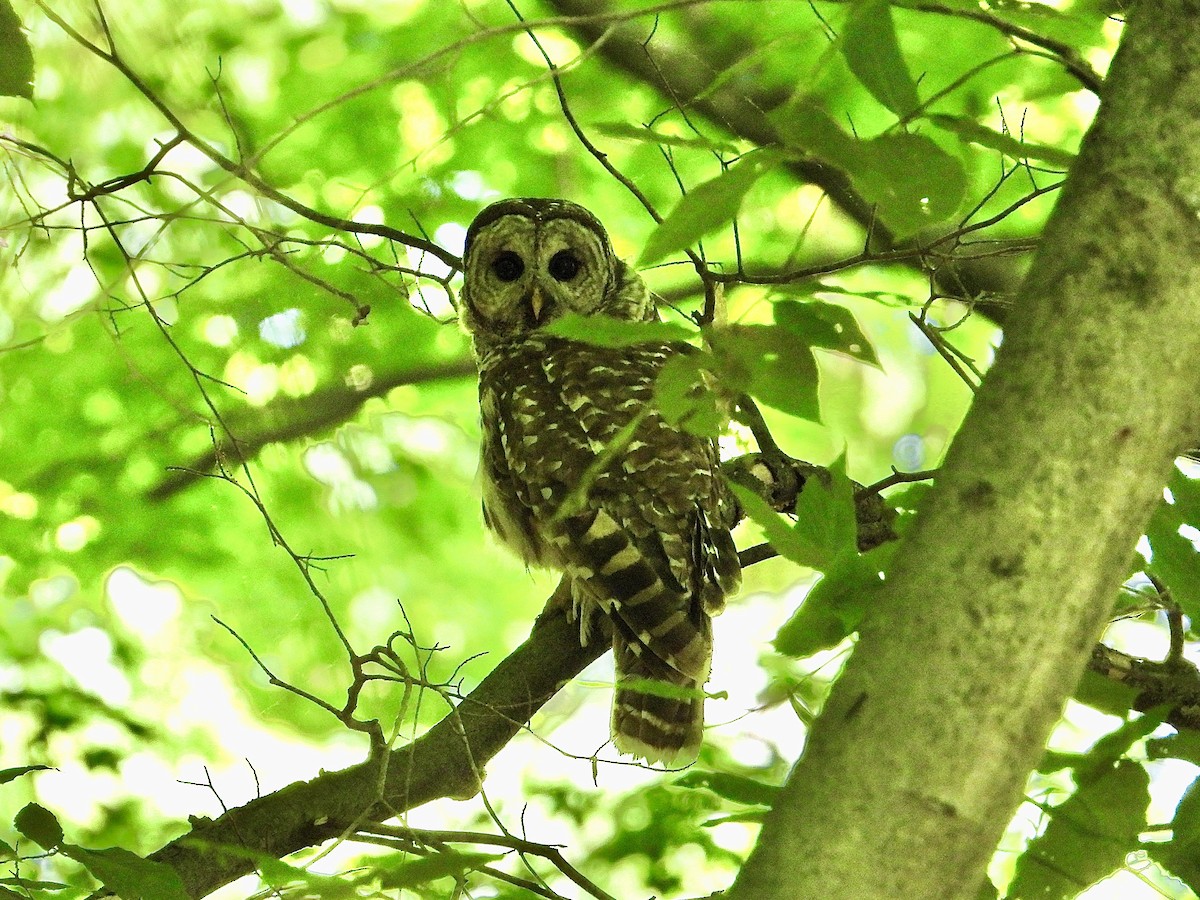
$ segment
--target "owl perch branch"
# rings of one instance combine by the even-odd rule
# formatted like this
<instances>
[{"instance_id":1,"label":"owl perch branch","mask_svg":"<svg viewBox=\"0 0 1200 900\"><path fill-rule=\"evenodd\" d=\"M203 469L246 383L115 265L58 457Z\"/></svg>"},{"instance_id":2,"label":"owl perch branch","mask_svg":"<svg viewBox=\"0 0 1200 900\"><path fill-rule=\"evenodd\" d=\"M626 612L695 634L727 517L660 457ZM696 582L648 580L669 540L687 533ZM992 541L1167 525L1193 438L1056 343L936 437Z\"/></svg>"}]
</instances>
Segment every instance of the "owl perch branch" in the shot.
<instances>
[{"instance_id":1,"label":"owl perch branch","mask_svg":"<svg viewBox=\"0 0 1200 900\"><path fill-rule=\"evenodd\" d=\"M1142 712L1164 705L1170 709L1163 721L1177 728L1200 730L1200 673L1194 665L1181 658L1169 657L1162 661L1149 660L1129 655L1099 643L1093 650L1088 668L1108 679L1132 688L1138 692L1132 707Z\"/></svg>"}]
</instances>

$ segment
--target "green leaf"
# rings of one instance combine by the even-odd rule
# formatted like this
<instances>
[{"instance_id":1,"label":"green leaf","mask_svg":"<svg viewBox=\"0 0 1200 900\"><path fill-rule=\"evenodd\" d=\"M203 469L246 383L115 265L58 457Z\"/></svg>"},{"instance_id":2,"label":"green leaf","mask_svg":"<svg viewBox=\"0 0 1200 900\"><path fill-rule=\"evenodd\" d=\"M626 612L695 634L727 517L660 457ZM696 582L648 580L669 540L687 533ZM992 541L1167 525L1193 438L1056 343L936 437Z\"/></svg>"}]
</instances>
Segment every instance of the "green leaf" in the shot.
<instances>
[{"instance_id":1,"label":"green leaf","mask_svg":"<svg viewBox=\"0 0 1200 900\"><path fill-rule=\"evenodd\" d=\"M863 143L864 156L859 165L848 173L866 200L875 204L880 218L900 239L941 222L956 212L966 192L967 180L961 162L944 151L932 140L922 134L898 133L882 135Z\"/></svg>"},{"instance_id":2,"label":"green leaf","mask_svg":"<svg viewBox=\"0 0 1200 900\"><path fill-rule=\"evenodd\" d=\"M777 301L774 306L775 323L796 335L808 346L822 348L845 354L861 362L879 367L879 362L873 347L859 327L852 313L844 307L815 300L803 303L792 301Z\"/></svg>"},{"instance_id":3,"label":"green leaf","mask_svg":"<svg viewBox=\"0 0 1200 900\"><path fill-rule=\"evenodd\" d=\"M863 198L876 206L878 216L900 239L942 221L956 212L966 192L967 178L961 162L944 151L928 136L912 133L891 133L861 141L845 133L819 107L804 99L771 117L784 142L844 171Z\"/></svg>"},{"instance_id":4,"label":"green leaf","mask_svg":"<svg viewBox=\"0 0 1200 900\"><path fill-rule=\"evenodd\" d=\"M1077 896L1081 889L1108 875L1122 865L1128 852L1137 847L1139 834L1146 826L1145 814L1149 799L1147 773L1139 763L1125 760L1102 775L1084 784L1066 801L1051 811L1051 820L1045 832L1033 840L1017 861L1016 872L1009 890L1010 897L1071 898Z\"/></svg>"},{"instance_id":5,"label":"green leaf","mask_svg":"<svg viewBox=\"0 0 1200 900\"><path fill-rule=\"evenodd\" d=\"M289 864L269 854L254 849L193 838L186 838L185 845L211 854L228 855L252 861L265 883L275 888L283 888L294 885L303 885L314 890L321 898L352 898L358 896L353 879L315 873Z\"/></svg>"},{"instance_id":6,"label":"green leaf","mask_svg":"<svg viewBox=\"0 0 1200 900\"><path fill-rule=\"evenodd\" d=\"M1169 709L1163 705L1125 722L1115 730L1103 735L1086 754L1046 750L1037 768L1039 772L1047 773L1067 768L1072 769L1077 783L1083 784L1108 773L1114 765L1127 755L1133 744L1145 738L1162 724Z\"/></svg>"},{"instance_id":7,"label":"green leaf","mask_svg":"<svg viewBox=\"0 0 1200 900\"><path fill-rule=\"evenodd\" d=\"M774 649L785 655L801 659L835 646L858 629L873 594L882 583L879 574L885 567L895 549L894 544L887 544L861 555L843 556L810 591L791 618L781 627L773 642Z\"/></svg>"},{"instance_id":8,"label":"green leaf","mask_svg":"<svg viewBox=\"0 0 1200 900\"><path fill-rule=\"evenodd\" d=\"M595 346L619 348L649 343L685 342L696 335L696 330L681 325L661 322L637 322L620 320L607 316L585 316L574 313L568 313L544 327L543 332Z\"/></svg>"},{"instance_id":9,"label":"green leaf","mask_svg":"<svg viewBox=\"0 0 1200 900\"><path fill-rule=\"evenodd\" d=\"M736 153L736 147L731 143L712 140L699 135L681 136L667 134L646 126L633 125L629 123L612 121L595 123L590 127L596 131L607 136L661 145L688 147L694 147L721 153Z\"/></svg>"},{"instance_id":10,"label":"green leaf","mask_svg":"<svg viewBox=\"0 0 1200 900\"><path fill-rule=\"evenodd\" d=\"M1182 730L1170 736L1147 741L1146 747L1148 760L1170 759L1180 759L1200 766L1200 732L1192 730Z\"/></svg>"},{"instance_id":11,"label":"green leaf","mask_svg":"<svg viewBox=\"0 0 1200 900\"><path fill-rule=\"evenodd\" d=\"M1188 617L1194 620L1200 613L1200 557L1191 540L1178 533L1181 526L1200 527L1200 480L1192 480L1176 469L1167 483L1173 502L1161 501L1145 530L1152 550L1152 559L1145 570L1159 577L1171 590L1173 596Z\"/></svg>"},{"instance_id":12,"label":"green leaf","mask_svg":"<svg viewBox=\"0 0 1200 900\"><path fill-rule=\"evenodd\" d=\"M1046 750L1043 754L1036 767L1036 771L1046 774L1072 768L1080 758L1081 754L1060 751Z\"/></svg>"},{"instance_id":13,"label":"green leaf","mask_svg":"<svg viewBox=\"0 0 1200 900\"><path fill-rule=\"evenodd\" d=\"M12 884L12 886L20 888L27 888L39 890L65 890L71 886L58 881L31 881L30 878L0 878L0 884Z\"/></svg>"},{"instance_id":14,"label":"green leaf","mask_svg":"<svg viewBox=\"0 0 1200 900\"><path fill-rule=\"evenodd\" d=\"M826 570L843 559L857 554L857 526L853 484L844 472L844 457L830 466L828 483L819 477L808 478L797 499L795 510L796 520L794 531L811 550L818 563L814 568Z\"/></svg>"},{"instance_id":15,"label":"green leaf","mask_svg":"<svg viewBox=\"0 0 1200 900\"><path fill-rule=\"evenodd\" d=\"M1069 168L1075 159L1075 154L1058 148L1024 142L1015 138L1011 135L998 132L966 117L941 114L931 114L925 117L939 127L954 134L963 141L998 151L1016 161L1030 159L1042 161L1063 169Z\"/></svg>"},{"instance_id":16,"label":"green leaf","mask_svg":"<svg viewBox=\"0 0 1200 900\"><path fill-rule=\"evenodd\" d=\"M350 900L359 896L352 880L309 871L286 863L266 855L258 855L256 864L264 881L271 886L277 888L300 885L327 900Z\"/></svg>"},{"instance_id":17,"label":"green leaf","mask_svg":"<svg viewBox=\"0 0 1200 900\"><path fill-rule=\"evenodd\" d=\"M773 509L759 495L740 485L730 483L739 503L747 515L762 528L767 539L782 556L798 564L821 571L828 571L846 557L857 554L855 509L853 499L853 484L834 464L827 482L819 477L808 478L796 503L796 519L794 523Z\"/></svg>"},{"instance_id":18,"label":"green leaf","mask_svg":"<svg viewBox=\"0 0 1200 900\"><path fill-rule=\"evenodd\" d=\"M736 774L705 771L690 771L674 782L677 787L709 790L726 799L739 803L769 806L773 804L780 790L779 786Z\"/></svg>"},{"instance_id":19,"label":"green leaf","mask_svg":"<svg viewBox=\"0 0 1200 900\"><path fill-rule=\"evenodd\" d=\"M1162 724L1170 710L1169 706L1159 706L1124 723L1117 729L1101 737L1074 767L1076 781L1082 784L1101 776L1124 757L1135 743L1148 736Z\"/></svg>"},{"instance_id":20,"label":"green leaf","mask_svg":"<svg viewBox=\"0 0 1200 900\"><path fill-rule=\"evenodd\" d=\"M54 814L36 803L30 803L18 812L14 819L14 826L16 830L46 850L52 850L62 842L63 830Z\"/></svg>"},{"instance_id":21,"label":"green leaf","mask_svg":"<svg viewBox=\"0 0 1200 900\"><path fill-rule=\"evenodd\" d=\"M0 785L8 783L18 778L31 772L45 770L50 770L54 767L43 765L31 765L4 769L0 770Z\"/></svg>"},{"instance_id":22,"label":"green leaf","mask_svg":"<svg viewBox=\"0 0 1200 900\"><path fill-rule=\"evenodd\" d=\"M406 862L382 873L381 884L382 888L415 888L437 879L448 877L458 877L488 863L502 858L504 854L461 853L450 851L444 851L430 857Z\"/></svg>"},{"instance_id":23,"label":"green leaf","mask_svg":"<svg viewBox=\"0 0 1200 900\"><path fill-rule=\"evenodd\" d=\"M1168 843L1157 843L1144 846L1148 854L1195 891L1200 891L1200 788L1200 778L1188 785L1176 809L1172 824L1172 840Z\"/></svg>"},{"instance_id":24,"label":"green leaf","mask_svg":"<svg viewBox=\"0 0 1200 900\"><path fill-rule=\"evenodd\" d=\"M737 215L743 200L754 183L778 162L777 155L769 151L759 151L744 157L716 178L698 185L682 198L669 215L651 232L637 265L641 267L658 261L669 254L691 246L704 236L731 222Z\"/></svg>"},{"instance_id":25,"label":"green leaf","mask_svg":"<svg viewBox=\"0 0 1200 900\"><path fill-rule=\"evenodd\" d=\"M189 900L189 896L178 873L169 865L145 859L127 850L118 847L96 850L65 844L61 848L63 853L81 864L101 883L125 900Z\"/></svg>"},{"instance_id":26,"label":"green leaf","mask_svg":"<svg viewBox=\"0 0 1200 900\"><path fill-rule=\"evenodd\" d=\"M655 384L655 401L663 415L670 423L682 425L688 432L704 437L717 437L725 424L725 417L718 405L716 396L705 380L705 369L713 364L711 356L701 351L694 353L682 354L669 359L660 372Z\"/></svg>"},{"instance_id":27,"label":"green leaf","mask_svg":"<svg viewBox=\"0 0 1200 900\"><path fill-rule=\"evenodd\" d=\"M888 0L857 0L851 8L841 34L841 51L850 70L876 99L900 118L908 117L920 104L916 86L902 56L896 34Z\"/></svg>"},{"instance_id":28,"label":"green leaf","mask_svg":"<svg viewBox=\"0 0 1200 900\"><path fill-rule=\"evenodd\" d=\"M812 553L812 549L805 544L795 532L793 525L788 519L770 507L766 501L749 489L737 484L730 483L730 487L734 493L742 509L748 517L762 528L764 535L773 548L783 557L802 566L814 567L818 560Z\"/></svg>"},{"instance_id":29,"label":"green leaf","mask_svg":"<svg viewBox=\"0 0 1200 900\"><path fill-rule=\"evenodd\" d=\"M879 576L896 547L891 542L864 554L858 554L853 483L845 476L841 459L830 468L830 479L827 483L818 478L809 478L797 500L795 525L788 536L794 556L807 558L811 567L824 571L824 576L809 592L796 611L778 632L773 644L778 652L795 657L806 657L835 646L857 629L871 596L881 583Z\"/></svg>"},{"instance_id":30,"label":"green leaf","mask_svg":"<svg viewBox=\"0 0 1200 900\"><path fill-rule=\"evenodd\" d=\"M825 574L812 589L789 619L778 631L771 645L780 653L793 658L805 658L836 646L856 631L865 608L859 603L853 590L841 589L848 582L857 581L854 574L835 570ZM833 590L820 592L821 586L826 584L838 586Z\"/></svg>"},{"instance_id":31,"label":"green leaf","mask_svg":"<svg viewBox=\"0 0 1200 900\"><path fill-rule=\"evenodd\" d=\"M770 118L785 145L801 149L828 163L849 171L860 152L860 143L856 138L842 130L824 109L808 98L801 98L772 113Z\"/></svg>"},{"instance_id":32,"label":"green leaf","mask_svg":"<svg viewBox=\"0 0 1200 900\"><path fill-rule=\"evenodd\" d=\"M0 95L21 97L32 100L32 84L34 73L33 55L18 18L9 0L0 0Z\"/></svg>"},{"instance_id":33,"label":"green leaf","mask_svg":"<svg viewBox=\"0 0 1200 900\"><path fill-rule=\"evenodd\" d=\"M1139 693L1136 689L1087 669L1081 679L1074 696L1077 701L1106 713L1124 718L1132 707Z\"/></svg>"},{"instance_id":34,"label":"green leaf","mask_svg":"<svg viewBox=\"0 0 1200 900\"><path fill-rule=\"evenodd\" d=\"M733 325L713 331L712 341L715 364L714 370L719 382L729 390L747 392L768 405L787 413L813 421L819 421L818 370L810 348L798 335L788 329L770 325Z\"/></svg>"}]
</instances>

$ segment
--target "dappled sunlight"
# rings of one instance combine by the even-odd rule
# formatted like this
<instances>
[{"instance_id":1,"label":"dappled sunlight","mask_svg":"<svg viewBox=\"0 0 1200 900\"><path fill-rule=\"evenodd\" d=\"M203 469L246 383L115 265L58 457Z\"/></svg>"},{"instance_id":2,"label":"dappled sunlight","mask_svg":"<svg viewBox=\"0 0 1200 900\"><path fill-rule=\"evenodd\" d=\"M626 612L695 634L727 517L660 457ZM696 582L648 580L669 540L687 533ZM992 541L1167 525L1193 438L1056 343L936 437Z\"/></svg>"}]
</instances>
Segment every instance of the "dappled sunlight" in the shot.
<instances>
[{"instance_id":1,"label":"dappled sunlight","mask_svg":"<svg viewBox=\"0 0 1200 900\"><path fill-rule=\"evenodd\" d=\"M314 0L267 3L16 4L17 32L0 3L0 610L0 885L61 880L68 888L19 887L28 900L82 900L102 878L147 878L115 893L179 900L173 872L142 860L166 846L191 895L229 900L257 896L686 898L728 889L760 842L763 818L816 728L855 727L820 717L880 596L881 573L931 496L929 486L991 367L1004 330L1026 317L1021 285L1098 102L1124 24L1103 4L716 3L617 4ZM1059 721L988 868L996 888L1091 900L1191 896L1165 867L1193 885L1195 746L1186 708L1157 719L1127 682L1194 671L1191 618L1200 608L1200 463L1181 463L1143 536L1092 669ZM498 415L533 448L554 429L570 433L589 463L499 526L523 536L560 527L538 560L590 578L571 516L625 502L641 472L713 439L732 468L744 585L712 623L714 647L698 762L680 771L639 764L614 749L610 720L617 670L604 638L588 649L548 601L561 575L510 552L488 531L481 505L493 462L479 445ZM493 390L510 401L529 378L565 395L531 412L480 397L471 332L481 288L462 272L468 225L488 203L510 196L571 199L596 216L610 241L596 284L646 281L663 322L579 318L559 340L604 362L564 388L547 351ZM710 571L721 496L689 499L685 527L619 525L632 553L671 596L692 603ZM588 428L599 396L611 394L671 437L659 448ZM943 809L945 827L979 805L918 767L881 778ZM945 619L987 626L1005 612L971 605L937 589L914 604L928 633ZM1018 694L963 655L981 730L1012 714L993 700ZM1114 480L1153 429L1135 412L1110 447ZM627 360L664 339L674 367L622 384ZM963 546L956 567L1007 573L1015 597L1031 572ZM837 821L816 838L849 841L887 823ZM635 655L651 646L634 614L617 625ZM529 469L572 472L566 460L527 451ZM818 870L837 855L816 850L787 878ZM911 646L914 681L941 662ZM647 509L686 485L652 483ZM542 507L559 486L582 508ZM984 481L962 502L993 503ZM209 853L203 841L248 847Z\"/></svg>"}]
</instances>

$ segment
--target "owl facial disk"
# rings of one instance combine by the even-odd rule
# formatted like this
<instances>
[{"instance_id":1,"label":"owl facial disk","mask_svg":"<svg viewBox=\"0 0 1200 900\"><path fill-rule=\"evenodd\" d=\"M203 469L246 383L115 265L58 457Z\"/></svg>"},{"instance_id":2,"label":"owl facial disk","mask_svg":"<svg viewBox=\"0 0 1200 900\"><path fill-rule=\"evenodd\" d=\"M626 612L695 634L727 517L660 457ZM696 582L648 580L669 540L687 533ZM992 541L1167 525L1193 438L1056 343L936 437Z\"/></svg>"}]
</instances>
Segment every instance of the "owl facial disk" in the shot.
<instances>
[{"instance_id":1,"label":"owl facial disk","mask_svg":"<svg viewBox=\"0 0 1200 900\"><path fill-rule=\"evenodd\" d=\"M625 316L627 312L616 295L622 283L624 267L616 258L603 227L588 210L565 201L528 198L499 201L481 212L468 228L464 266L467 274L465 324L478 340L507 338L533 331L571 312L585 316L602 315Z\"/></svg>"}]
</instances>

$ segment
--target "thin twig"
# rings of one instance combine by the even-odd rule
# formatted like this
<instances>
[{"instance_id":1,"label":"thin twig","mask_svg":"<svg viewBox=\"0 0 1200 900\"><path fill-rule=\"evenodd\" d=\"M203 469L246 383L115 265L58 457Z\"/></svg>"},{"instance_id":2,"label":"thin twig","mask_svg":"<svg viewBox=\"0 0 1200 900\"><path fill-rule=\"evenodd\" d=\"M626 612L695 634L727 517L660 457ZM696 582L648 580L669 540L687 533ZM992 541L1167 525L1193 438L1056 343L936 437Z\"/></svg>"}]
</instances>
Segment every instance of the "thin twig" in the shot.
<instances>
[{"instance_id":1,"label":"thin twig","mask_svg":"<svg viewBox=\"0 0 1200 900\"><path fill-rule=\"evenodd\" d=\"M535 842L509 835L498 835L479 832L455 831L442 831L373 824L361 830L364 835L373 834L410 841L416 844L433 845L456 843L467 843L508 848L548 860L569 879L599 900L616 900L610 894L600 888L568 862L556 846Z\"/></svg>"},{"instance_id":2,"label":"thin twig","mask_svg":"<svg viewBox=\"0 0 1200 900\"><path fill-rule=\"evenodd\" d=\"M920 482L934 479L940 471L936 469L912 472L902 472L893 467L892 474L872 484L856 490L854 495L856 500L860 498L879 493L897 484Z\"/></svg>"}]
</instances>

